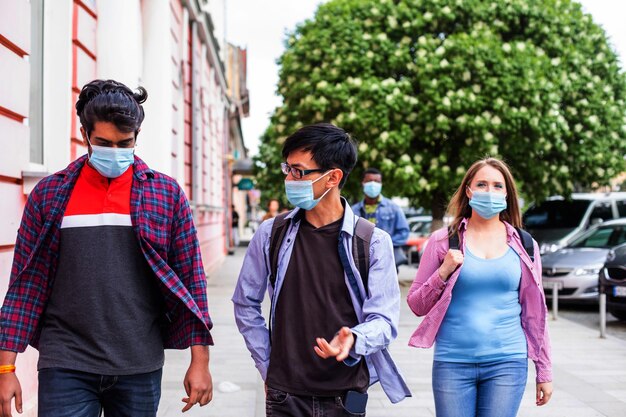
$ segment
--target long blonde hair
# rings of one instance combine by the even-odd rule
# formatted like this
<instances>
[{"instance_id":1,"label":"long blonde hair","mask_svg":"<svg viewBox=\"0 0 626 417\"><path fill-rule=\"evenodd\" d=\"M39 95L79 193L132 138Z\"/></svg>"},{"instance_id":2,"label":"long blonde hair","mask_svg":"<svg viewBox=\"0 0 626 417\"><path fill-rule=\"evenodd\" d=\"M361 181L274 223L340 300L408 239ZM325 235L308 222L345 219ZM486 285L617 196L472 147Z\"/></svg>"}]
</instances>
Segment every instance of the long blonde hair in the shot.
<instances>
[{"instance_id":1,"label":"long blonde hair","mask_svg":"<svg viewBox=\"0 0 626 417\"><path fill-rule=\"evenodd\" d=\"M507 208L499 214L500 220L505 221L516 227L522 227L521 215L516 186L509 168L506 163L496 158L488 157L477 161L468 169L460 185L450 200L447 211L453 218L450 227L451 233L456 233L460 224L464 218L471 218L472 211L466 191L477 172L482 168L486 166L491 166L501 172L505 180L505 184L507 193Z\"/></svg>"}]
</instances>

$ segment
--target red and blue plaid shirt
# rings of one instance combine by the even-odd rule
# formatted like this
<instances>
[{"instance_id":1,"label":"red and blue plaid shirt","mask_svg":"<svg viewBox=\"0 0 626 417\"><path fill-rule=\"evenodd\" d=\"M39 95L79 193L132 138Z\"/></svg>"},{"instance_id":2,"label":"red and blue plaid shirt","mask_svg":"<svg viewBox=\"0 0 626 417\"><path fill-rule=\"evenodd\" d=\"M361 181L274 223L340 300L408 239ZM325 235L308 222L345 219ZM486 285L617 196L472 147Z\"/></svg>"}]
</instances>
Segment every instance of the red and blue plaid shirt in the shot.
<instances>
[{"instance_id":1,"label":"red and blue plaid shirt","mask_svg":"<svg viewBox=\"0 0 626 417\"><path fill-rule=\"evenodd\" d=\"M131 217L134 230L145 258L159 281L166 307L164 338L164 348L184 349L192 345L213 345L206 289L206 278L191 210L183 191L176 181L158 172L153 171L140 159L135 156L133 181L131 193ZM42 323L42 316L51 293L59 255L60 225L74 185L88 157L84 156L72 163L65 169L41 180L29 196L18 233L8 290L0 314L0 350L23 352L29 343L37 349Z\"/></svg>"}]
</instances>

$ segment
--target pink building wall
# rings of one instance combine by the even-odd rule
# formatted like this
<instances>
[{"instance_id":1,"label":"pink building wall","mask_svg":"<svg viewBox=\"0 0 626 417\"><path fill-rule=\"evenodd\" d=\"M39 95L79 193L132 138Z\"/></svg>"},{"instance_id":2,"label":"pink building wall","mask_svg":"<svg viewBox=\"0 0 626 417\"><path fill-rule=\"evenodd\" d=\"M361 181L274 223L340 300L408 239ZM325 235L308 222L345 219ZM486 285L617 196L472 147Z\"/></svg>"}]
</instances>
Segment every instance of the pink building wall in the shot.
<instances>
[{"instance_id":1,"label":"pink building wall","mask_svg":"<svg viewBox=\"0 0 626 417\"><path fill-rule=\"evenodd\" d=\"M198 29L188 17L180 0L170 0L172 56L173 67L172 82L175 97L182 93L182 113L184 117L184 127L182 132L172 129L172 166L179 166L178 161L182 157L184 173L178 176L188 198L194 207L194 217L202 252L205 269L209 274L219 266L227 252L227 236L226 219L230 205L224 192L224 166L222 162L224 153L224 145L228 140L229 132L223 128L226 115L224 99L225 94L217 80L215 65L208 60L206 52L207 45L202 42ZM180 140L184 140L183 155L179 155L176 151ZM173 106L174 117L180 117L181 110ZM194 129L196 129L199 140L197 144L193 142ZM197 171L194 171L194 158L196 158ZM177 56L182 56L184 60L178 61ZM194 97L197 103L194 109Z\"/></svg>"},{"instance_id":2,"label":"pink building wall","mask_svg":"<svg viewBox=\"0 0 626 417\"><path fill-rule=\"evenodd\" d=\"M171 175L179 180L192 204L206 271L210 273L220 265L227 251L227 222L229 217L228 180L230 176L224 156L228 149L229 131L226 92L218 76L223 68L210 60L206 50L215 46L207 44L206 36L198 36L199 28L192 23L191 1L168 0L171 14L169 31L171 38L171 77L172 105L171 109L172 131L164 133L171 137L171 148L162 150L171 161ZM0 133L0 144L3 150L0 154L0 301L4 298L8 284L16 236L28 191L24 175L30 168L31 129L29 123L31 83L28 57L31 51L31 1L27 0L0 1ZM67 5L71 10L71 55L57 59L71 59L71 82L66 91L72 96L71 105L67 110L67 124L70 134L66 142L69 156L68 163L86 153L80 133L80 124L73 107L83 84L99 77L97 63L97 37L107 31L98 31L97 0L70 0ZM25 416L36 416L37 371L37 351L29 347L25 353L18 355L17 372L23 389ZM199 129L197 144L192 141L194 128ZM192 168L194 159L198 169ZM198 107L192 108L195 99ZM194 77L192 67L197 71Z\"/></svg>"},{"instance_id":3,"label":"pink building wall","mask_svg":"<svg viewBox=\"0 0 626 417\"><path fill-rule=\"evenodd\" d=\"M23 191L22 169L28 164L30 156L30 128L24 123L29 116L30 66L27 60L31 48L30 31L30 3L25 0L15 0L10 3L11 9L9 13L0 12L0 133L0 145L3 150L0 154L0 216L0 298L4 298L8 284L16 236L26 198ZM25 354L18 355L16 373L22 385L25 416L36 416L35 406L37 387L36 371L37 351L29 347Z\"/></svg>"}]
</instances>

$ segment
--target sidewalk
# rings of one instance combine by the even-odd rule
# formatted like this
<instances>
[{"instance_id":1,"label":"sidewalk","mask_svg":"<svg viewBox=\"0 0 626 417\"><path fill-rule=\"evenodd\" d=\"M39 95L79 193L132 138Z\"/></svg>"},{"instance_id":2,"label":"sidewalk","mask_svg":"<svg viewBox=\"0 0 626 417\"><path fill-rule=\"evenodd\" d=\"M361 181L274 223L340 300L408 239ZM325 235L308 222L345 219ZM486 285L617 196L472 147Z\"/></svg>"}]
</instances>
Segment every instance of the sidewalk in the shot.
<instances>
[{"instance_id":1,"label":"sidewalk","mask_svg":"<svg viewBox=\"0 0 626 417\"><path fill-rule=\"evenodd\" d=\"M626 342L615 338L599 339L598 332L562 318L557 321L549 321L553 352L555 392L551 402L545 407L535 407L534 367L530 361L528 384L519 414L520 417L590 417L594 416L621 417L626 416ZM243 260L245 248L238 248L234 256L228 256L223 266L208 280L209 304L214 325L213 334L216 345L211 348L211 366L214 388L213 402L202 408L196 407L183 415L192 416L239 417L265 417L262 382L235 324L230 298ZM398 366L402 371L414 396L394 405L389 402L378 384L371 388L367 412L367 417L410 417L435 416L431 387L431 369L433 350L409 348L406 343L420 320L411 313L404 301L415 272L415 268L401 267L400 278L403 299L398 339L392 344L391 352ZM181 416L183 391L182 383L189 361L189 351L167 351L163 380L163 390L159 417Z\"/></svg>"}]
</instances>

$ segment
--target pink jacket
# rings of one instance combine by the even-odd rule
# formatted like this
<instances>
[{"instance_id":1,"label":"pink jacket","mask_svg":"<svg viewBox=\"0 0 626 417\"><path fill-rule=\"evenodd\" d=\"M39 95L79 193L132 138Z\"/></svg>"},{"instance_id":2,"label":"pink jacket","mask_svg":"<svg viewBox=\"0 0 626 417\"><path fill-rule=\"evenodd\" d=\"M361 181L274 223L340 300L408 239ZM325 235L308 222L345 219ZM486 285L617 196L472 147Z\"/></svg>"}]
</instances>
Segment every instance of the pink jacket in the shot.
<instances>
[{"instance_id":1,"label":"pink jacket","mask_svg":"<svg viewBox=\"0 0 626 417\"><path fill-rule=\"evenodd\" d=\"M447 229L443 228L433 233L428 242L420 262L416 277L409 291L407 299L408 305L416 315L425 317L410 339L409 346L428 348L432 346L450 303L452 290L459 276L460 267L453 273L447 282L443 282L437 272L449 248ZM515 228L506 222L507 240L509 245L519 256L522 261L522 274L519 293L519 298L522 309L521 316L521 324L527 340L528 357L535 362L537 383L552 381L551 350L547 326L547 309L541 281L541 262L538 246L534 241L534 264L530 259ZM459 229L460 248L464 252L464 235L467 224L467 218L461 222Z\"/></svg>"}]
</instances>

